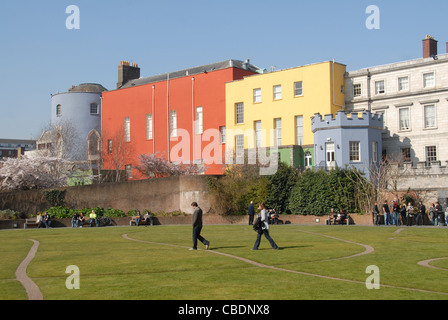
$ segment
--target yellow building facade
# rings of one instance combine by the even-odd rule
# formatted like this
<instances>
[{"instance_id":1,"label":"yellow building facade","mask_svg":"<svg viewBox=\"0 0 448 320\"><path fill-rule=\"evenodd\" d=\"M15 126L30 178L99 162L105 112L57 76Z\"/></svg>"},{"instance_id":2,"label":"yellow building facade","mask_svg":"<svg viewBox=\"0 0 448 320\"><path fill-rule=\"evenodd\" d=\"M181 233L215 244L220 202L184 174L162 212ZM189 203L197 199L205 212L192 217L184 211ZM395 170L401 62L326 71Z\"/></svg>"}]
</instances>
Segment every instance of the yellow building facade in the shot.
<instances>
[{"instance_id":1,"label":"yellow building facade","mask_svg":"<svg viewBox=\"0 0 448 320\"><path fill-rule=\"evenodd\" d=\"M273 72L250 76L240 80L226 83L226 149L235 152L242 149L249 149L261 147L278 147L282 161L296 167L313 165L314 141L311 125L311 119L316 113L325 114L334 114L339 110L344 109L345 97L345 80L346 66L332 61L327 61Z\"/></svg>"}]
</instances>

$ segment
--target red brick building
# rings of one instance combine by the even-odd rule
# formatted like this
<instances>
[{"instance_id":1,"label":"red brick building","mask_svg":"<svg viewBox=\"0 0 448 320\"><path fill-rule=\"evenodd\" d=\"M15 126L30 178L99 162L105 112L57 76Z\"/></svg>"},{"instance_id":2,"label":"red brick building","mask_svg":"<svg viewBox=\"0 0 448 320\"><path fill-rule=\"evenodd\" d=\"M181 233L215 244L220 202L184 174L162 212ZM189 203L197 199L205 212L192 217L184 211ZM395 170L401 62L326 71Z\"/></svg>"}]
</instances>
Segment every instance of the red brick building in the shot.
<instances>
[{"instance_id":1,"label":"red brick building","mask_svg":"<svg viewBox=\"0 0 448 320\"><path fill-rule=\"evenodd\" d=\"M140 68L135 64L121 62L118 71L118 80L117 89L103 93L102 107L103 165L104 170L126 169L128 178L137 179L143 178L135 168L139 163L138 155L157 153L162 154L171 162L194 162L206 164L206 174L221 174L223 170L225 147L225 83L257 73L258 69L247 61L229 60L215 63L146 78L140 78Z\"/></svg>"}]
</instances>

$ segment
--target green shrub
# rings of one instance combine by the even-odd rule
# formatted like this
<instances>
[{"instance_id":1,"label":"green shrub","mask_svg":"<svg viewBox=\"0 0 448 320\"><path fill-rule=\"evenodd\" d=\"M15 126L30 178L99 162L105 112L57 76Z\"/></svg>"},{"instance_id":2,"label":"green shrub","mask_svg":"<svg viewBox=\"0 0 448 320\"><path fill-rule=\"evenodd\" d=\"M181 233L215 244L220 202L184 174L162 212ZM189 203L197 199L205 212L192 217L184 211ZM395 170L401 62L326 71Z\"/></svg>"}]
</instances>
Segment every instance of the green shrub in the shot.
<instances>
[{"instance_id":1,"label":"green shrub","mask_svg":"<svg viewBox=\"0 0 448 320\"><path fill-rule=\"evenodd\" d=\"M9 209L5 209L7 210L0 210L0 220L6 220L17 219L19 215L19 213Z\"/></svg>"},{"instance_id":2,"label":"green shrub","mask_svg":"<svg viewBox=\"0 0 448 320\"><path fill-rule=\"evenodd\" d=\"M56 207L63 206L65 200L66 190L62 190L54 189L52 190L43 191L43 192L45 199L49 202L52 207Z\"/></svg>"},{"instance_id":3,"label":"green shrub","mask_svg":"<svg viewBox=\"0 0 448 320\"><path fill-rule=\"evenodd\" d=\"M254 203L265 202L268 194L268 181L266 177L259 175L259 167L255 165L248 165L232 165L227 168L224 176L220 177L209 177L207 181L211 197L212 206L217 213L230 215L234 214L239 215L247 214L247 208L250 202L254 200Z\"/></svg>"},{"instance_id":4,"label":"green shrub","mask_svg":"<svg viewBox=\"0 0 448 320\"><path fill-rule=\"evenodd\" d=\"M314 215L321 216L328 213L332 207L337 211L341 209L348 213L360 212L356 202L355 188L352 175L352 171L341 169L337 169L327 172L320 170L315 172L309 170L302 173L292 191L289 200L289 209L293 214L306 215Z\"/></svg>"},{"instance_id":5,"label":"green shrub","mask_svg":"<svg viewBox=\"0 0 448 320\"><path fill-rule=\"evenodd\" d=\"M268 195L266 199L266 206L271 209L275 208L278 213L290 213L289 207L289 203L290 195L299 177L299 173L298 169L292 167L282 162L281 161L275 174L267 177L268 181Z\"/></svg>"}]
</instances>

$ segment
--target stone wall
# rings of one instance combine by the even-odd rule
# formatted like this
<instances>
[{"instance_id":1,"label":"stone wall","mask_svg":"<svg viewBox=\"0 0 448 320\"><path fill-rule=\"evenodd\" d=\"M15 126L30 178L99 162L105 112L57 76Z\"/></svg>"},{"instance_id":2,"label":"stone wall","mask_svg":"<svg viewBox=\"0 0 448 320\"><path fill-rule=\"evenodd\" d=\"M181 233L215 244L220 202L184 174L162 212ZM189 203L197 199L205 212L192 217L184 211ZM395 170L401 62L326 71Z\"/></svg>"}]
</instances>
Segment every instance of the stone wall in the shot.
<instances>
[{"instance_id":1,"label":"stone wall","mask_svg":"<svg viewBox=\"0 0 448 320\"><path fill-rule=\"evenodd\" d=\"M198 203L206 213L210 211L211 207L208 194L207 176L182 176L136 181L130 181L118 183L109 183L70 187L64 188L67 190L65 201L67 207L80 209L97 207L121 209L125 212L134 209L149 209L153 212L179 212L192 213L190 204L194 201ZM11 209L29 215L44 211L50 206L45 199L41 190L31 190L27 191L0 193L0 210Z\"/></svg>"}]
</instances>

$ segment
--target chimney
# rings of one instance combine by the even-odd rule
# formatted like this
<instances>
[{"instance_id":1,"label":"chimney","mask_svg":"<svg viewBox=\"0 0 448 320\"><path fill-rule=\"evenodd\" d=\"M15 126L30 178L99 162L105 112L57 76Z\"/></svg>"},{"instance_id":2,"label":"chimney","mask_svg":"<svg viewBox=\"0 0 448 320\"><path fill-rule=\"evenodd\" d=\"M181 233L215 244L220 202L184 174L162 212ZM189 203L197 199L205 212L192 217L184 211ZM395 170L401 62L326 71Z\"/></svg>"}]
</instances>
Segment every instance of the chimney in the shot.
<instances>
[{"instance_id":1,"label":"chimney","mask_svg":"<svg viewBox=\"0 0 448 320\"><path fill-rule=\"evenodd\" d=\"M426 37L423 41L423 58L428 58L432 57L437 56L437 47L438 41L435 40L432 36L426 35Z\"/></svg>"},{"instance_id":2,"label":"chimney","mask_svg":"<svg viewBox=\"0 0 448 320\"><path fill-rule=\"evenodd\" d=\"M117 89L118 89L128 82L128 81L138 79L140 78L140 69L137 64L128 62L126 61L121 61L119 66L118 69L118 78Z\"/></svg>"}]
</instances>

